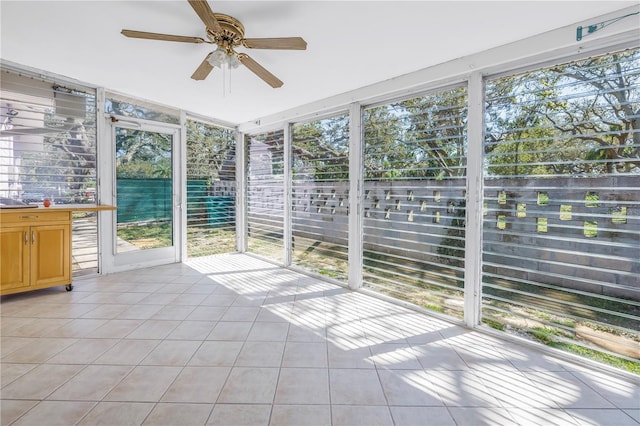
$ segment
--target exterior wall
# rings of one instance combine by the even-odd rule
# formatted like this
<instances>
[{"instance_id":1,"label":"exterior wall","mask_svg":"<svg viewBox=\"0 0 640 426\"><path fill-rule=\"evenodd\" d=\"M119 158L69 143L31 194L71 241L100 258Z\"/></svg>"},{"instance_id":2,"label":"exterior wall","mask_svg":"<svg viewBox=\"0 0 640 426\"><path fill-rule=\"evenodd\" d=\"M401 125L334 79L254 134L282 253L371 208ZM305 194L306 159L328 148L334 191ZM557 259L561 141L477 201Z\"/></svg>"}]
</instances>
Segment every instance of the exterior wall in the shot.
<instances>
[{"instance_id":1,"label":"exterior wall","mask_svg":"<svg viewBox=\"0 0 640 426\"><path fill-rule=\"evenodd\" d=\"M546 283L606 295L637 298L640 287L640 262L629 262L629 257L633 258L632 250L638 251L638 236L637 231L640 227L640 192L638 188L640 177L626 176L622 177L590 178L508 179L485 180L485 216L483 237L485 248L488 244L493 255L486 257L484 261L518 267L509 272L513 278ZM548 204L538 205L538 195L541 191L548 197ZM498 230L498 215L505 217L505 230ZM538 226L538 218L546 219L546 231ZM585 226L585 222L597 222L597 228L592 230ZM597 201L586 200L588 196L597 197ZM503 191L507 194L502 199L498 194ZM640 258L640 253L636 253L636 258ZM518 258L510 258L514 253Z\"/></svg>"}]
</instances>

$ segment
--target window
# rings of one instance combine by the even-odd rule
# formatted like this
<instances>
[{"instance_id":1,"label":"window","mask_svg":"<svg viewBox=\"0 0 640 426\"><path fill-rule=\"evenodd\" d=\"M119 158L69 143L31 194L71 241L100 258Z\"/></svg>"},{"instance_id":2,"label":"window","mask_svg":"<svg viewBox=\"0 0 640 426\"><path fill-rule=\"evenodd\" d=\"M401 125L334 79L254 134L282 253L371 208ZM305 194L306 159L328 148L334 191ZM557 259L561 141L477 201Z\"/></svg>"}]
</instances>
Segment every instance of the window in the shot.
<instances>
[{"instance_id":1,"label":"window","mask_svg":"<svg viewBox=\"0 0 640 426\"><path fill-rule=\"evenodd\" d=\"M121 116L173 124L180 124L180 114L177 110L141 101L142 100L132 99L121 95L113 94L108 94L105 103L105 112L112 115Z\"/></svg>"},{"instance_id":2,"label":"window","mask_svg":"<svg viewBox=\"0 0 640 426\"><path fill-rule=\"evenodd\" d=\"M46 198L56 204L96 203L96 107L94 91L62 82L32 77L3 69L1 78L0 115L0 193L4 203L18 202L42 204ZM96 271L97 265L97 224L96 213L74 212L73 217L73 273Z\"/></svg>"},{"instance_id":3,"label":"window","mask_svg":"<svg viewBox=\"0 0 640 426\"><path fill-rule=\"evenodd\" d=\"M345 281L347 277L348 221L349 205L348 201L349 189L349 126L347 114L335 117L292 126L292 260L293 264L323 275Z\"/></svg>"},{"instance_id":4,"label":"window","mask_svg":"<svg viewBox=\"0 0 640 426\"><path fill-rule=\"evenodd\" d=\"M640 50L614 53L516 75L492 79L486 83L485 198L489 213L484 217L483 246L483 319L494 327L513 331L552 346L585 354L591 349L637 359L640 288L640 134L638 115L640 108ZM526 216L517 215L518 204L527 204ZM505 204L494 195L503 190L507 193ZM505 227L494 226L499 217L504 217ZM619 220L624 210L626 220Z\"/></svg>"},{"instance_id":5,"label":"window","mask_svg":"<svg viewBox=\"0 0 640 426\"><path fill-rule=\"evenodd\" d=\"M464 275L466 155L466 87L458 87L399 102L391 103L367 109L364 116L364 161L363 286L460 319L463 315L463 289Z\"/></svg>"},{"instance_id":6,"label":"window","mask_svg":"<svg viewBox=\"0 0 640 426\"><path fill-rule=\"evenodd\" d=\"M247 213L247 245L248 251L282 263L284 259L284 207L285 203L284 180L284 131L278 131L249 136L247 147Z\"/></svg>"},{"instance_id":7,"label":"window","mask_svg":"<svg viewBox=\"0 0 640 426\"><path fill-rule=\"evenodd\" d=\"M236 197L235 132L230 130L193 120L187 120L187 154L187 255L192 257L232 252L236 251L235 204Z\"/></svg>"}]
</instances>

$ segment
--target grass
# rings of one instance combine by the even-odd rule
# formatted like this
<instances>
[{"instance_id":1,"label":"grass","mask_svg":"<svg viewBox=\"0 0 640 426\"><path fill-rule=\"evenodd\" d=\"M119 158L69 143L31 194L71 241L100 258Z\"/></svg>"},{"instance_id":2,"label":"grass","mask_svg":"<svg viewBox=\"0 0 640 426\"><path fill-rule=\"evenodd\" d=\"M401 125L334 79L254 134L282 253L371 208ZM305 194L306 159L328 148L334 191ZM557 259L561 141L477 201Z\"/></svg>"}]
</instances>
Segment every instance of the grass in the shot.
<instances>
[{"instance_id":1,"label":"grass","mask_svg":"<svg viewBox=\"0 0 640 426\"><path fill-rule=\"evenodd\" d=\"M583 345L559 340L558 337L573 338L573 336L548 328L535 327L527 332L536 340L547 346L551 347L579 355L583 357L607 364L636 374L640 374L640 363L616 356L594 349L589 348Z\"/></svg>"},{"instance_id":2,"label":"grass","mask_svg":"<svg viewBox=\"0 0 640 426\"><path fill-rule=\"evenodd\" d=\"M132 244L140 249L147 249L171 246L172 244L172 231L170 223L157 223L144 224L140 224L132 226L122 227L117 230L117 236L122 239Z\"/></svg>"},{"instance_id":3,"label":"grass","mask_svg":"<svg viewBox=\"0 0 640 426\"><path fill-rule=\"evenodd\" d=\"M295 239L295 244L292 255L292 261L297 266L322 275L335 279L346 281L348 266L346 248L344 247L324 242L320 242L296 236Z\"/></svg>"},{"instance_id":4,"label":"grass","mask_svg":"<svg viewBox=\"0 0 640 426\"><path fill-rule=\"evenodd\" d=\"M501 331L505 331L506 327L505 324L502 323L498 321L488 318L482 318L482 322L492 328Z\"/></svg>"},{"instance_id":5,"label":"grass","mask_svg":"<svg viewBox=\"0 0 640 426\"><path fill-rule=\"evenodd\" d=\"M187 230L187 252L189 257L196 257L234 252L237 250L236 245L236 233L234 228L201 228L189 227Z\"/></svg>"},{"instance_id":6,"label":"grass","mask_svg":"<svg viewBox=\"0 0 640 426\"><path fill-rule=\"evenodd\" d=\"M550 345L556 341L555 337L559 337L567 339L573 339L574 336L568 333L555 329L548 328L542 327L534 327L527 332L537 340L545 344L546 345Z\"/></svg>"},{"instance_id":7,"label":"grass","mask_svg":"<svg viewBox=\"0 0 640 426\"><path fill-rule=\"evenodd\" d=\"M234 228L203 228L189 227L187 230L187 252L189 257L196 257L217 254L227 253L236 251L236 234ZM117 232L118 237L128 242L141 249L146 249L164 247L172 245L172 235L171 224L167 223L152 223L148 224L142 224L135 226L121 227Z\"/></svg>"},{"instance_id":8,"label":"grass","mask_svg":"<svg viewBox=\"0 0 640 426\"><path fill-rule=\"evenodd\" d=\"M510 311L517 305L528 306L533 315L543 320L547 320L551 318L547 312L567 313L569 317L579 318L584 321L590 321L597 322L605 326L609 324L614 327L633 329L635 325L629 320L629 316L637 318L640 314L640 308L634 303L626 303L623 299L616 300L600 297L596 294L590 295L576 294L570 289L566 289L546 287L514 280L498 280L485 277L482 281L491 285L483 287L483 293L491 299L500 300L512 300L515 305L507 304L501 307ZM569 322L569 318L554 317L554 321Z\"/></svg>"}]
</instances>

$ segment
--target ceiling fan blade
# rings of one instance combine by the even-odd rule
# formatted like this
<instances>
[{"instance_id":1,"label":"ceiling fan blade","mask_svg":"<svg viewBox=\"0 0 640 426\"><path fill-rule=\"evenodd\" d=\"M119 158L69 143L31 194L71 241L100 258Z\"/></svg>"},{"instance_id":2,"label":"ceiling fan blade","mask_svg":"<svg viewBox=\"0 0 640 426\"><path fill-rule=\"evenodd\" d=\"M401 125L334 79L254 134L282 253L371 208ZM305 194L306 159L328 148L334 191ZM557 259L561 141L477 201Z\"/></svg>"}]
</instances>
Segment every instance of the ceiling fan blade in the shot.
<instances>
[{"instance_id":1,"label":"ceiling fan blade","mask_svg":"<svg viewBox=\"0 0 640 426\"><path fill-rule=\"evenodd\" d=\"M243 53L238 54L238 58L241 63L248 68L273 88L277 88L282 86L283 82L276 77L263 67L250 57Z\"/></svg>"},{"instance_id":2,"label":"ceiling fan blade","mask_svg":"<svg viewBox=\"0 0 640 426\"><path fill-rule=\"evenodd\" d=\"M195 80L202 80L206 79L210 72L213 70L213 66L208 62L208 60L212 53L209 53L195 71L192 75L191 78Z\"/></svg>"},{"instance_id":3,"label":"ceiling fan blade","mask_svg":"<svg viewBox=\"0 0 640 426\"><path fill-rule=\"evenodd\" d=\"M181 36L147 32L131 30L123 29L121 32L124 36L134 38L158 40L179 42L194 43L207 43L204 39L199 37Z\"/></svg>"},{"instance_id":4,"label":"ceiling fan blade","mask_svg":"<svg viewBox=\"0 0 640 426\"><path fill-rule=\"evenodd\" d=\"M215 17L213 12L206 0L188 0L189 3L208 29L212 30L215 33L219 33L223 31L219 23Z\"/></svg>"},{"instance_id":5,"label":"ceiling fan blade","mask_svg":"<svg viewBox=\"0 0 640 426\"><path fill-rule=\"evenodd\" d=\"M242 43L246 48L269 49L294 50L306 50L307 44L303 38L299 37L285 37L281 38L245 38Z\"/></svg>"}]
</instances>

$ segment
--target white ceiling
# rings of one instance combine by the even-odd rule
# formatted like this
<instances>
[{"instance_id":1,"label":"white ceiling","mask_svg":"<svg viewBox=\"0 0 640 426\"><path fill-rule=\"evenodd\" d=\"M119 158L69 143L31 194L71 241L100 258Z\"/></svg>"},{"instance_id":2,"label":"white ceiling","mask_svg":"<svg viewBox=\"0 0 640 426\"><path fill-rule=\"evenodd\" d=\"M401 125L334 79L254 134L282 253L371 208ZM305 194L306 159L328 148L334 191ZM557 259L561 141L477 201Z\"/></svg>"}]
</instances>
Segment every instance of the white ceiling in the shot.
<instances>
[{"instance_id":1,"label":"white ceiling","mask_svg":"<svg viewBox=\"0 0 640 426\"><path fill-rule=\"evenodd\" d=\"M187 1L59 1L1 0L1 56L4 60L57 74L126 94L234 123L241 123L289 109L384 80L572 24L589 25L594 17L634 5L639 2L607 1L243 1L208 1L214 12L232 15L244 24L246 37L277 37L302 36L308 43L307 51L243 50L286 83L281 88L272 89L244 67L231 71L231 92L224 95L222 73L216 68L205 81L193 81L190 76L213 46L126 38L119 33L122 28L161 33L205 37L204 26Z\"/></svg>"}]
</instances>

